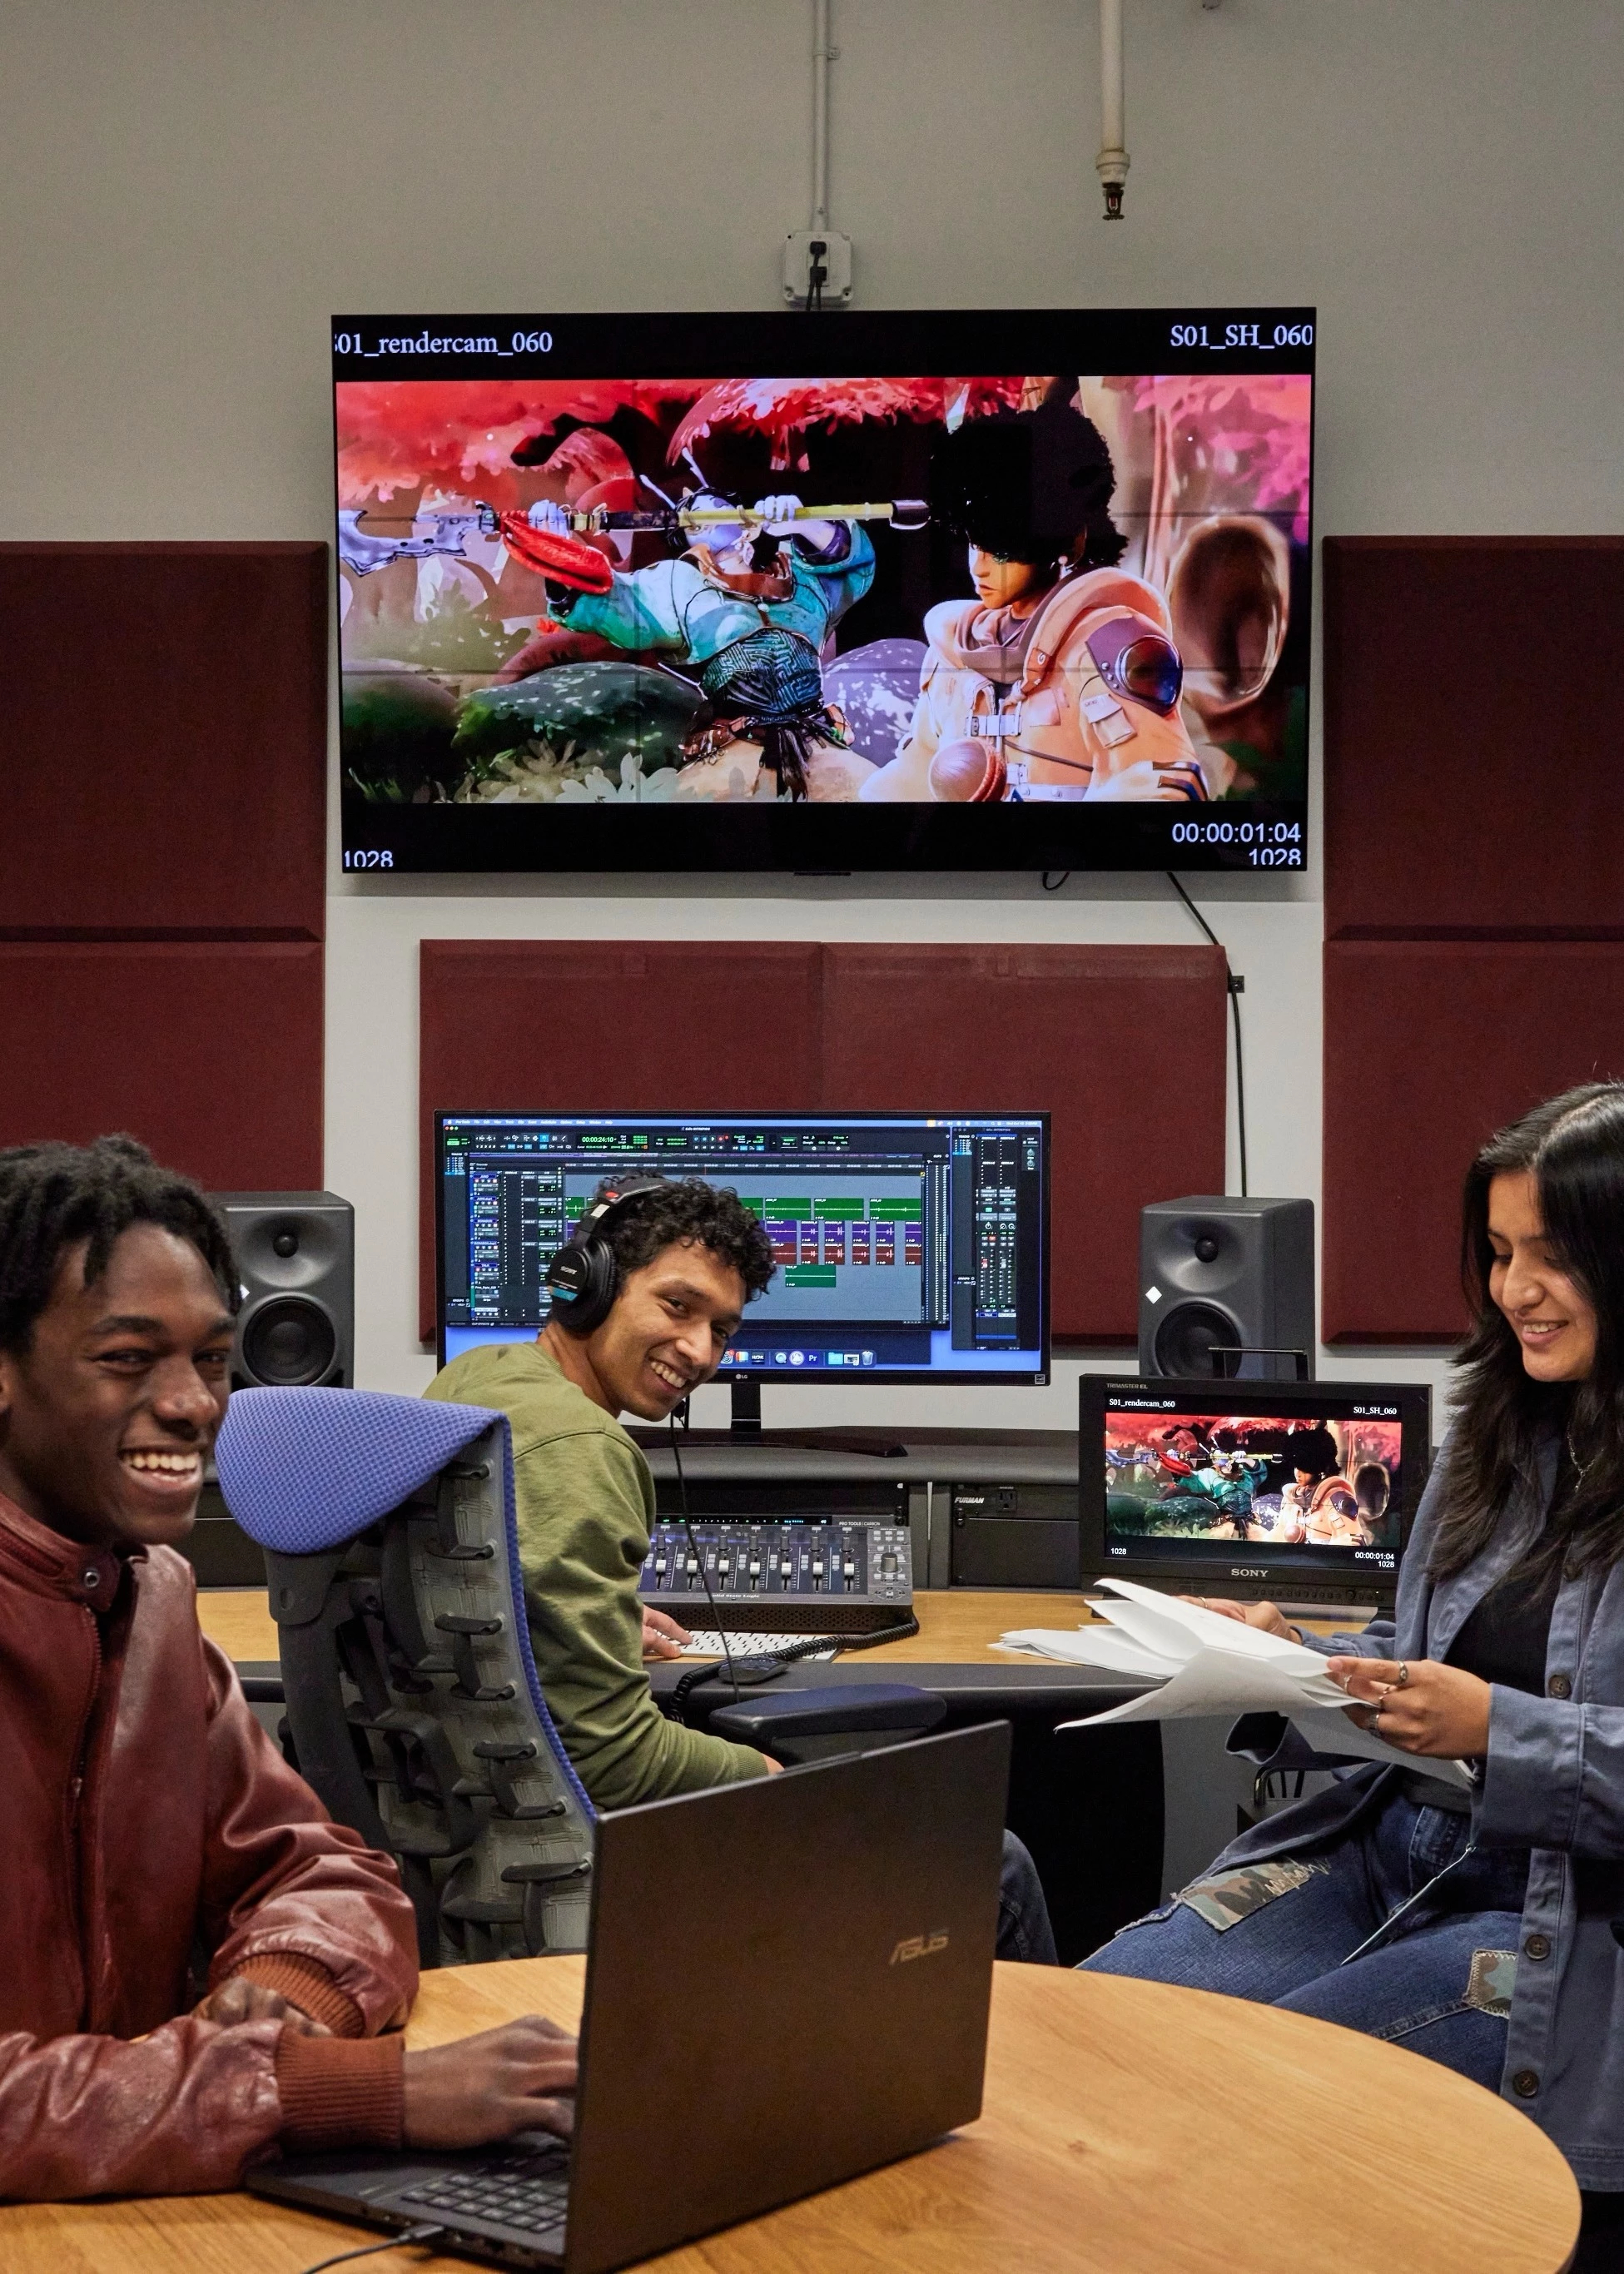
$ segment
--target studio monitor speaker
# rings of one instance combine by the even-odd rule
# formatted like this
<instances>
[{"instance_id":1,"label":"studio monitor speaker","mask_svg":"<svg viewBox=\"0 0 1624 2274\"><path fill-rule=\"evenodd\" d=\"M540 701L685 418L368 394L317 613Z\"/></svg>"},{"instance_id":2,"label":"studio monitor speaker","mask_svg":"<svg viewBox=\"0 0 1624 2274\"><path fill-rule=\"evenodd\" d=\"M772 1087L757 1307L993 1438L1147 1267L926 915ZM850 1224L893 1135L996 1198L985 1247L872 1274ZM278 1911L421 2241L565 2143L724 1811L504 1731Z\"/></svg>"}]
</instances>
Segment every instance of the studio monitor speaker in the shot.
<instances>
[{"instance_id":1,"label":"studio monitor speaker","mask_svg":"<svg viewBox=\"0 0 1624 2274\"><path fill-rule=\"evenodd\" d=\"M351 1385L354 1379L354 1217L351 1204L329 1192L240 1192L213 1194L228 1224L243 1295L232 1363L232 1382L237 1387Z\"/></svg>"},{"instance_id":2,"label":"studio monitor speaker","mask_svg":"<svg viewBox=\"0 0 1624 2274\"><path fill-rule=\"evenodd\" d=\"M1257 1356L1222 1359L1222 1372L1256 1379L1292 1378L1298 1370L1292 1353L1305 1352L1309 1374L1315 1369L1316 1335L1313 1205L1307 1200L1194 1196L1150 1205L1142 1209L1139 1321L1140 1375L1206 1377L1214 1374L1214 1346L1242 1349Z\"/></svg>"}]
</instances>

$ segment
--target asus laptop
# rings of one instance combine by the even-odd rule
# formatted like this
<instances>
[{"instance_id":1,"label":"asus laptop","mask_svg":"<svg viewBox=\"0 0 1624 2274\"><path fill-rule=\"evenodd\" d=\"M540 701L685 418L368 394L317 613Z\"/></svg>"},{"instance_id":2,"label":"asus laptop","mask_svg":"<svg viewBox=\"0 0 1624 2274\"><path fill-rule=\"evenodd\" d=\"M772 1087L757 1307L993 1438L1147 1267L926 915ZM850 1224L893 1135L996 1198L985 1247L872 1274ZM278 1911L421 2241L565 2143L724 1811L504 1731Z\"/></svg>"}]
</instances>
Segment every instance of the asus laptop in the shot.
<instances>
[{"instance_id":1,"label":"asus laptop","mask_svg":"<svg viewBox=\"0 0 1624 2274\"><path fill-rule=\"evenodd\" d=\"M248 2174L254 2193L387 2228L440 2225L436 2247L492 2263L599 2274L771 2210L921 2149L981 2112L1010 1744L1008 1724L995 1723L605 1816L598 1830L575 2134L568 2149L539 2135L470 2152L352 2151L287 2159Z\"/></svg>"}]
</instances>

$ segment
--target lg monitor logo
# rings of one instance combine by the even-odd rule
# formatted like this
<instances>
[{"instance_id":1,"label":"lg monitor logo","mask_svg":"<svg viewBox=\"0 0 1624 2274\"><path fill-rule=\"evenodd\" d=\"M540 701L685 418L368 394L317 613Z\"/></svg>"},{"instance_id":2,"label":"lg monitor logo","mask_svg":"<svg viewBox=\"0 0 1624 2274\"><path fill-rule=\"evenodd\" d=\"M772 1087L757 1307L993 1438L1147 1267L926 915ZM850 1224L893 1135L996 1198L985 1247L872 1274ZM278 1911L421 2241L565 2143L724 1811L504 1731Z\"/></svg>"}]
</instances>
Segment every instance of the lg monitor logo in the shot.
<instances>
[{"instance_id":1,"label":"lg monitor logo","mask_svg":"<svg viewBox=\"0 0 1624 2274\"><path fill-rule=\"evenodd\" d=\"M934 1932L929 1936L919 1935L901 1939L894 1946L889 1963L893 1966L908 1962L920 1958L938 1954L948 1947L950 1937L946 1931Z\"/></svg>"}]
</instances>

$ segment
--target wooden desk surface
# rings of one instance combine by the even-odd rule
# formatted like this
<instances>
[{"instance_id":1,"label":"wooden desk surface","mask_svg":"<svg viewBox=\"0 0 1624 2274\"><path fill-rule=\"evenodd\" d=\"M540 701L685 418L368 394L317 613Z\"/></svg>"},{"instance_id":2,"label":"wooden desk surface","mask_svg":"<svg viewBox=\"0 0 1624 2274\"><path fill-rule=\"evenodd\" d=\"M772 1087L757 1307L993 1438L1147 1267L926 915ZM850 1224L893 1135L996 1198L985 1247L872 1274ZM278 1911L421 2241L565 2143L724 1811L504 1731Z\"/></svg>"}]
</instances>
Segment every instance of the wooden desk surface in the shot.
<instances>
[{"instance_id":1,"label":"wooden desk surface","mask_svg":"<svg viewBox=\"0 0 1624 2274\"><path fill-rule=\"evenodd\" d=\"M267 1593L264 1588L200 1589L197 1597L199 1623L204 1634L236 1662L276 1663L281 1654L278 1630L269 1611Z\"/></svg>"},{"instance_id":2,"label":"wooden desk surface","mask_svg":"<svg viewBox=\"0 0 1624 2274\"><path fill-rule=\"evenodd\" d=\"M1506 2103L1418 2055L1303 2017L1205 1993L1053 1969L1001 1965L996 1969L984 2116L925 2153L650 2263L675 2274L1296 2274L1315 2253L1333 2260L1339 2274L1558 2274L1576 2239L1580 2199L1566 2163L1532 2122ZM327 2254L368 2240L365 2232L235 2195L156 2202L0 2209L0 2264L13 2274L292 2274ZM425 1977L407 2041L429 2045L532 2010L575 2024L585 1962L560 1957L443 1971ZM455 2274L466 2262L402 2248L366 2261L381 2274Z\"/></svg>"},{"instance_id":3,"label":"wooden desk surface","mask_svg":"<svg viewBox=\"0 0 1624 2274\"><path fill-rule=\"evenodd\" d=\"M951 1590L920 1593L914 1602L921 1631L915 1637L863 1653L865 1665L883 1660L947 1663L989 1662L1008 1666L1018 1662L989 1645L1004 1631L1032 1626L1065 1628L1087 1620L1091 1615L1082 1594ZM199 1619L205 1632L237 1662L275 1661L280 1654L277 1634L264 1591L211 1589L199 1593Z\"/></svg>"},{"instance_id":4,"label":"wooden desk surface","mask_svg":"<svg viewBox=\"0 0 1624 2274\"><path fill-rule=\"evenodd\" d=\"M919 1663L996 1663L1010 1668L1021 1661L989 1647L1001 1633L1028 1627L1063 1629L1089 1621L1092 1615L1085 1596L1073 1593L961 1590L921 1592L914 1600L921 1632L903 1642L883 1645L862 1655L866 1666L883 1660ZM280 1655L277 1633L263 1589L209 1589L199 1593L199 1619L205 1633L237 1662L275 1662Z\"/></svg>"}]
</instances>

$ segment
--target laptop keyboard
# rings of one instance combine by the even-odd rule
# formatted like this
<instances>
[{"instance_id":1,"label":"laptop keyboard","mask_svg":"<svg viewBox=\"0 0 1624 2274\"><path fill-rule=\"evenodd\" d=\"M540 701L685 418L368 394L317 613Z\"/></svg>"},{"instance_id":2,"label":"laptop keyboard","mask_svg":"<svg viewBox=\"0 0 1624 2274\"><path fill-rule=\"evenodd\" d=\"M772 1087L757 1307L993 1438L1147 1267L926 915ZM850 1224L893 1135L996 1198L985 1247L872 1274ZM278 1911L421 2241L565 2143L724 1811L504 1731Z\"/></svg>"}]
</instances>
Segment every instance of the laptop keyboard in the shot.
<instances>
[{"instance_id":1,"label":"laptop keyboard","mask_svg":"<svg viewBox=\"0 0 1624 2274\"><path fill-rule=\"evenodd\" d=\"M403 2192L397 2200L452 2221L460 2216L472 2216L523 2232L540 2234L557 2230L565 2221L568 2191L568 2164L562 2150L482 2161L470 2169L443 2171L417 2187Z\"/></svg>"}]
</instances>

